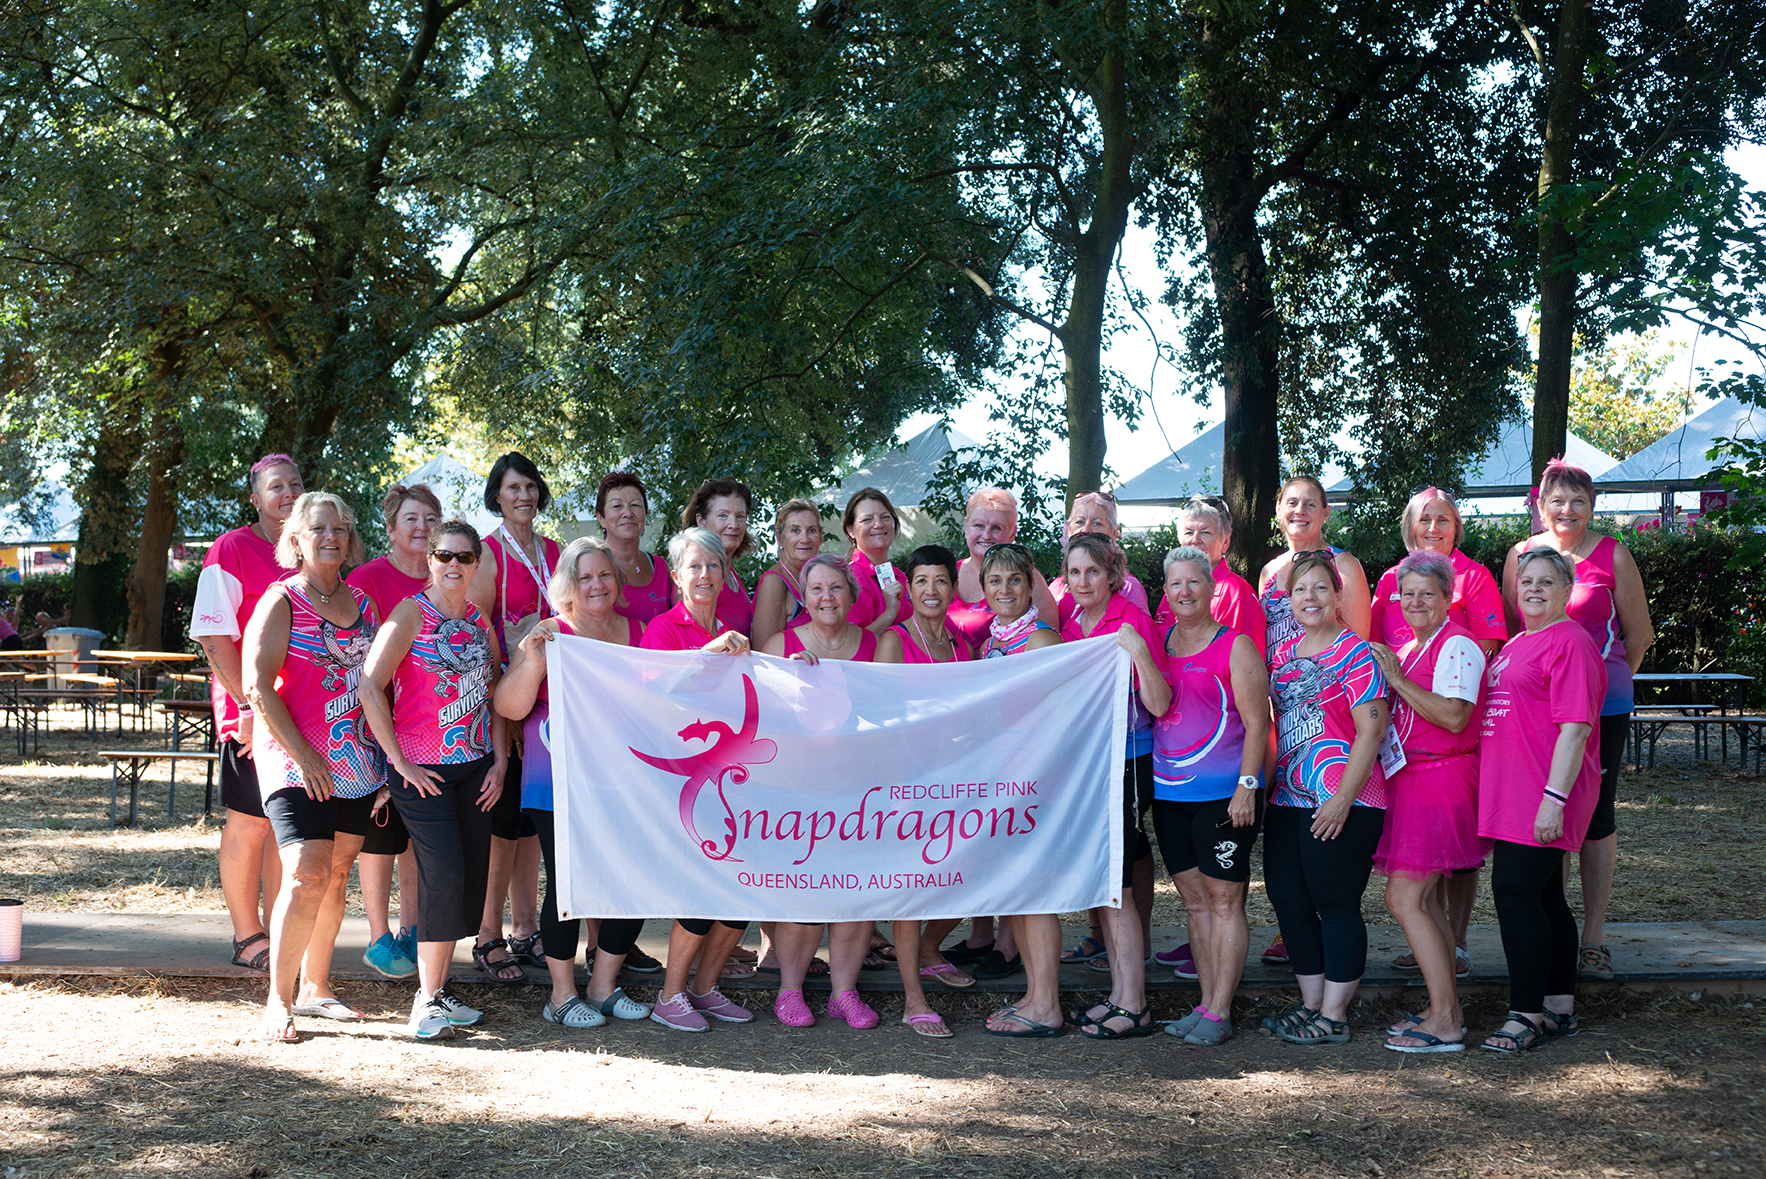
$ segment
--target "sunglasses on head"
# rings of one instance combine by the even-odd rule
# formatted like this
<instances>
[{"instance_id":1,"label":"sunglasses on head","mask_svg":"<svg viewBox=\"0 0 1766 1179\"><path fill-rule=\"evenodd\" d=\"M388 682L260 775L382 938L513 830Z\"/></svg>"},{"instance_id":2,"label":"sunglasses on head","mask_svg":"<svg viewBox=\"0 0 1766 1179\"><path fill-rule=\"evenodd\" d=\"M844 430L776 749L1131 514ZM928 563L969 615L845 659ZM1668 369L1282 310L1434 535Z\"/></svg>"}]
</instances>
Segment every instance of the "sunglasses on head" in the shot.
<instances>
[{"instance_id":1,"label":"sunglasses on head","mask_svg":"<svg viewBox=\"0 0 1766 1179\"><path fill-rule=\"evenodd\" d=\"M457 552L448 550L432 549L429 554L431 558L443 564L447 564L456 561L463 566L473 565L478 560L477 555L469 550Z\"/></svg>"},{"instance_id":2,"label":"sunglasses on head","mask_svg":"<svg viewBox=\"0 0 1766 1179\"><path fill-rule=\"evenodd\" d=\"M1003 550L1016 553L1028 557L1032 554L1025 546L1015 542L1003 542L991 546L984 552L984 557L994 552Z\"/></svg>"}]
</instances>

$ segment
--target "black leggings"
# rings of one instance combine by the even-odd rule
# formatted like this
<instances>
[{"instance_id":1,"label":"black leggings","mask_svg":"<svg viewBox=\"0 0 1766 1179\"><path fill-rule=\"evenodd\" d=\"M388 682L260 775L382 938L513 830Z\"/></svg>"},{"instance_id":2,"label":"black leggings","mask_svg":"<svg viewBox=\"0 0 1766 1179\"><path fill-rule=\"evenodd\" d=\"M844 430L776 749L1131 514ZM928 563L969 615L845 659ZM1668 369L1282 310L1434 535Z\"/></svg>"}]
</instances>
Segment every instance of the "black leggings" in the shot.
<instances>
[{"instance_id":1,"label":"black leggings","mask_svg":"<svg viewBox=\"0 0 1766 1179\"><path fill-rule=\"evenodd\" d=\"M1510 1010L1524 1013L1543 1012L1545 995L1573 995L1576 981L1579 931L1563 891L1562 870L1565 853L1562 849L1496 841L1493 848L1491 886L1510 978Z\"/></svg>"},{"instance_id":2,"label":"black leggings","mask_svg":"<svg viewBox=\"0 0 1766 1179\"><path fill-rule=\"evenodd\" d=\"M1296 976L1324 975L1328 982L1351 983L1362 978L1367 957L1367 928L1362 913L1362 897L1372 870L1372 858L1383 832L1385 812L1382 808L1352 806L1342 831L1335 840L1321 841L1310 832L1314 809L1271 804L1264 812L1265 883Z\"/></svg>"},{"instance_id":3,"label":"black leggings","mask_svg":"<svg viewBox=\"0 0 1766 1179\"><path fill-rule=\"evenodd\" d=\"M550 810L530 809L524 810L524 818L538 836L546 872L546 883L540 919L540 930L547 959L575 960L578 944L580 920L559 921L556 899L556 870L554 813ZM600 920L596 944L599 952L623 957L632 950L642 929L644 919L619 919L605 918Z\"/></svg>"},{"instance_id":4,"label":"black leggings","mask_svg":"<svg viewBox=\"0 0 1766 1179\"><path fill-rule=\"evenodd\" d=\"M1623 754L1631 718L1628 713L1600 716L1598 731L1598 744L1601 772L1597 804L1584 840L1590 842L1606 838L1616 833L1616 796L1618 782L1623 763Z\"/></svg>"},{"instance_id":5,"label":"black leggings","mask_svg":"<svg viewBox=\"0 0 1766 1179\"><path fill-rule=\"evenodd\" d=\"M491 815L478 806L478 796L492 759L489 755L471 762L424 766L442 777L439 795L420 794L415 787L394 775L390 796L405 824L416 855L418 883L418 917L417 938L419 942L453 942L476 935L482 918L488 881Z\"/></svg>"}]
</instances>

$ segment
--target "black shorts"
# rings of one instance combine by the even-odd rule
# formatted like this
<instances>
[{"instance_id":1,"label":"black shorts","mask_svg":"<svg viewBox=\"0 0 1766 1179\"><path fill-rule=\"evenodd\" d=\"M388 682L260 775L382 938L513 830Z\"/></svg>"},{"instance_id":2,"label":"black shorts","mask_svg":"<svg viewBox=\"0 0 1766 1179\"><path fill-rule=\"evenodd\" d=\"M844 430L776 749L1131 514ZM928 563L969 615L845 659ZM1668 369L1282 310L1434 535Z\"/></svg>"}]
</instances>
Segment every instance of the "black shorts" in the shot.
<instances>
[{"instance_id":1,"label":"black shorts","mask_svg":"<svg viewBox=\"0 0 1766 1179\"><path fill-rule=\"evenodd\" d=\"M1168 872L1174 877L1193 868L1210 878L1236 883L1249 881L1250 859L1263 819L1263 796L1260 790L1256 796L1256 820L1248 827L1233 827L1229 813L1230 798L1197 802L1155 800L1152 809L1155 832Z\"/></svg>"},{"instance_id":2,"label":"black shorts","mask_svg":"<svg viewBox=\"0 0 1766 1179\"><path fill-rule=\"evenodd\" d=\"M389 801L371 820L361 854L397 856L402 854L409 848L409 833L397 808Z\"/></svg>"},{"instance_id":3,"label":"black shorts","mask_svg":"<svg viewBox=\"0 0 1766 1179\"><path fill-rule=\"evenodd\" d=\"M226 808L249 816L263 818L266 814L261 796L255 760L243 755L241 745L235 740L229 739L221 744L220 773L221 800Z\"/></svg>"},{"instance_id":4,"label":"black shorts","mask_svg":"<svg viewBox=\"0 0 1766 1179\"><path fill-rule=\"evenodd\" d=\"M1151 858L1152 846L1143 827L1142 818L1153 802L1154 773L1152 753L1126 758L1124 765L1122 800L1124 815L1124 851L1122 887L1132 888L1134 866L1141 858Z\"/></svg>"},{"instance_id":5,"label":"black shorts","mask_svg":"<svg viewBox=\"0 0 1766 1179\"><path fill-rule=\"evenodd\" d=\"M714 921L707 919L690 919L682 918L677 921L685 931L695 936L705 936L711 932ZM715 923L736 930L746 930L749 923L745 921L739 922L724 920Z\"/></svg>"},{"instance_id":6,"label":"black shorts","mask_svg":"<svg viewBox=\"0 0 1766 1179\"><path fill-rule=\"evenodd\" d=\"M332 798L322 802L313 800L303 787L290 787L275 792L264 804L265 816L270 822L278 847L314 840L334 840L338 834L365 836L372 825L371 816L374 794L352 799Z\"/></svg>"},{"instance_id":7,"label":"black shorts","mask_svg":"<svg viewBox=\"0 0 1766 1179\"><path fill-rule=\"evenodd\" d=\"M508 758L502 793L490 812L492 837L501 839L516 840L537 834L531 817L524 813L521 802L522 761L520 757L512 753Z\"/></svg>"},{"instance_id":8,"label":"black shorts","mask_svg":"<svg viewBox=\"0 0 1766 1179\"><path fill-rule=\"evenodd\" d=\"M1599 754L1601 770L1598 800L1591 817L1585 841L1590 842L1616 835L1616 802L1617 786L1623 761L1623 753L1631 717L1627 714L1601 716L1598 730Z\"/></svg>"}]
</instances>

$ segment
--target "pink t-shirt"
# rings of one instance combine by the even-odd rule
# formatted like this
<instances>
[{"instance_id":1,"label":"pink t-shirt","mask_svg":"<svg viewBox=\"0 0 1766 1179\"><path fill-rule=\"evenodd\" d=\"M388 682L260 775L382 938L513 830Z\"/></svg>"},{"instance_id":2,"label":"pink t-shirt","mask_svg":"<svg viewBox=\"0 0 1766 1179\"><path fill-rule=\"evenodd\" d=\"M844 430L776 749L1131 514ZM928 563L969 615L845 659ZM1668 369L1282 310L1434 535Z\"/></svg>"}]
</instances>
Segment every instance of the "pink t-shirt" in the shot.
<instances>
[{"instance_id":1,"label":"pink t-shirt","mask_svg":"<svg viewBox=\"0 0 1766 1179\"><path fill-rule=\"evenodd\" d=\"M539 567L529 567L533 554L521 555L500 529L483 538L496 575L496 598L492 613L499 645L506 651L505 629L514 626L524 617L537 612L542 619L554 613L543 589L557 566L561 550L557 542L545 537L539 537L543 552Z\"/></svg>"},{"instance_id":2,"label":"pink t-shirt","mask_svg":"<svg viewBox=\"0 0 1766 1179\"><path fill-rule=\"evenodd\" d=\"M666 651L697 650L717 637L698 624L683 601L652 620L646 627L640 646L645 649ZM722 615L721 598L717 627L720 634L735 628L728 625Z\"/></svg>"},{"instance_id":3,"label":"pink t-shirt","mask_svg":"<svg viewBox=\"0 0 1766 1179\"><path fill-rule=\"evenodd\" d=\"M291 580L282 591L290 606L291 628L286 656L274 688L287 708L303 740L328 763L337 798L358 799L376 791L386 781L386 762L363 717L357 694L360 677L377 628L377 611L363 589L350 587L359 613L355 623L344 628L319 616L301 583ZM268 724L258 727L254 748L261 796L266 800L279 790L305 787L300 766L276 741ZM267 594L263 602L275 600Z\"/></svg>"},{"instance_id":4,"label":"pink t-shirt","mask_svg":"<svg viewBox=\"0 0 1766 1179\"><path fill-rule=\"evenodd\" d=\"M1634 686L1616 603L1616 556L1618 543L1613 537L1603 537L1587 557L1572 560L1574 581L1567 611L1569 618L1581 625L1595 643L1606 667L1607 685L1601 711L1603 716L1629 714L1634 708Z\"/></svg>"},{"instance_id":5,"label":"pink t-shirt","mask_svg":"<svg viewBox=\"0 0 1766 1179\"><path fill-rule=\"evenodd\" d=\"M388 557L380 557L368 562L352 571L346 579L347 584L364 590L375 606L378 618L389 618L393 610L398 604L424 590L428 582L427 569L422 576L412 577L399 570Z\"/></svg>"},{"instance_id":6,"label":"pink t-shirt","mask_svg":"<svg viewBox=\"0 0 1766 1179\"><path fill-rule=\"evenodd\" d=\"M1482 737L1485 755L1480 764L1478 834L1483 837L1539 847L1534 827L1561 724L1584 723L1593 727L1565 805L1563 834L1549 846L1575 851L1581 846L1599 797L1600 775L1598 728L1607 677L1599 651L1585 630L1571 620L1516 635L1490 660Z\"/></svg>"},{"instance_id":7,"label":"pink t-shirt","mask_svg":"<svg viewBox=\"0 0 1766 1179\"><path fill-rule=\"evenodd\" d=\"M859 586L859 594L849 612L848 620L859 626L867 627L883 613L886 600L873 562L859 549L855 547L848 558L850 568ZM895 622L904 622L912 613L912 605L904 583L898 598ZM897 580L900 585L903 575L901 570L897 570Z\"/></svg>"},{"instance_id":8,"label":"pink t-shirt","mask_svg":"<svg viewBox=\"0 0 1766 1179\"><path fill-rule=\"evenodd\" d=\"M220 635L238 643L260 599L270 586L291 574L277 563L273 546L248 525L222 534L205 554L192 609L191 639ZM211 676L211 698L219 742L238 739L241 710L216 677Z\"/></svg>"},{"instance_id":9,"label":"pink t-shirt","mask_svg":"<svg viewBox=\"0 0 1766 1179\"><path fill-rule=\"evenodd\" d=\"M1318 656L1302 657L1295 652L1304 634L1291 637L1270 651L1270 691L1275 703L1277 731L1277 762L1271 802L1277 805L1312 808L1329 800L1340 786L1357 733L1353 717L1354 708L1385 696L1388 688L1370 646L1346 628ZM1355 806L1386 807L1385 776L1376 758L1366 783L1357 795Z\"/></svg>"},{"instance_id":10,"label":"pink t-shirt","mask_svg":"<svg viewBox=\"0 0 1766 1179\"><path fill-rule=\"evenodd\" d=\"M1213 568L1214 588L1210 605L1210 615L1216 622L1251 638L1262 656L1266 656L1265 647L1267 624L1262 606L1248 581L1237 575L1223 559ZM1175 622L1168 599L1161 595L1155 619L1156 626L1163 633Z\"/></svg>"},{"instance_id":11,"label":"pink t-shirt","mask_svg":"<svg viewBox=\"0 0 1766 1179\"><path fill-rule=\"evenodd\" d=\"M624 603L620 609L621 613L635 620L642 626L669 609L673 602L673 585L666 562L661 557L650 556L652 567L652 577L646 585L627 584L624 589Z\"/></svg>"},{"instance_id":12,"label":"pink t-shirt","mask_svg":"<svg viewBox=\"0 0 1766 1179\"><path fill-rule=\"evenodd\" d=\"M1102 618L1088 636L1083 632L1080 612L1077 608L1061 627L1061 637L1064 643L1110 635L1125 627L1136 630L1146 643L1153 660L1162 676L1168 674L1164 640L1155 630L1150 615L1119 591L1108 599ZM1131 705L1129 711L1130 738L1127 756L1136 757L1153 751L1153 719L1141 699L1138 689L1138 674L1131 674Z\"/></svg>"},{"instance_id":13,"label":"pink t-shirt","mask_svg":"<svg viewBox=\"0 0 1766 1179\"><path fill-rule=\"evenodd\" d=\"M394 718L400 750L406 759L420 766L472 762L491 753L490 699L495 651L488 622L470 602L462 619L447 618L424 593L412 598L422 613L420 628L406 657L399 664L394 675Z\"/></svg>"},{"instance_id":14,"label":"pink t-shirt","mask_svg":"<svg viewBox=\"0 0 1766 1179\"><path fill-rule=\"evenodd\" d=\"M1473 640L1503 642L1508 637L1503 604L1499 587L1486 568L1455 548L1450 558L1456 573L1448 614L1449 620L1468 632ZM1395 566L1383 574L1372 596L1370 633L1395 651L1411 640L1414 631L1405 620L1399 599L1397 570Z\"/></svg>"},{"instance_id":15,"label":"pink t-shirt","mask_svg":"<svg viewBox=\"0 0 1766 1179\"><path fill-rule=\"evenodd\" d=\"M927 664L944 661L932 658L919 641L917 627L919 621L915 618L906 623L898 624L890 628L898 637L902 645L903 662L909 664ZM973 660L974 656L971 648L962 636L947 621L946 632L950 639L952 650L952 662Z\"/></svg>"},{"instance_id":16,"label":"pink t-shirt","mask_svg":"<svg viewBox=\"0 0 1766 1179\"><path fill-rule=\"evenodd\" d=\"M1392 706L1392 722L1409 766L1470 753L1478 750L1482 726L1480 703L1486 660L1469 631L1451 618L1420 648L1413 637L1395 651L1409 681L1438 695L1472 703L1475 708L1465 728L1455 733L1429 722L1395 691Z\"/></svg>"}]
</instances>

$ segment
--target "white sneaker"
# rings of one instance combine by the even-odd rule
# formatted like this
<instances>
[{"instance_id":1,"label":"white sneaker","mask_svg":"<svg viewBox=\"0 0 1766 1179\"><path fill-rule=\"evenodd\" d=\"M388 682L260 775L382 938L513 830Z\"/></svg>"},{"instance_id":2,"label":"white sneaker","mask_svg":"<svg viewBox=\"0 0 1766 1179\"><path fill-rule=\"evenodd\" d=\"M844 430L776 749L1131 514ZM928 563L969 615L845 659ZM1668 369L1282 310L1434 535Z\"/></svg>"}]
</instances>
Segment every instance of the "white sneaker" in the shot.
<instances>
[{"instance_id":1,"label":"white sneaker","mask_svg":"<svg viewBox=\"0 0 1766 1179\"><path fill-rule=\"evenodd\" d=\"M407 1034L420 1040L446 1039L454 1035L454 1029L445 1012L432 998L427 998L419 991L415 996L410 1017L406 1028Z\"/></svg>"},{"instance_id":2,"label":"white sneaker","mask_svg":"<svg viewBox=\"0 0 1766 1179\"><path fill-rule=\"evenodd\" d=\"M450 1024L457 1027L471 1026L481 1023L484 1019L483 1013L466 1005L458 999L444 986L436 991L431 1002L441 1010Z\"/></svg>"}]
</instances>

